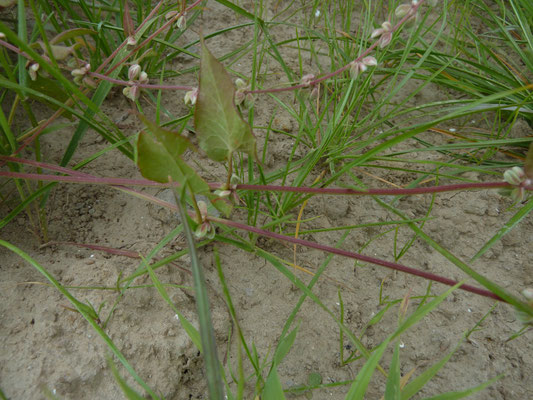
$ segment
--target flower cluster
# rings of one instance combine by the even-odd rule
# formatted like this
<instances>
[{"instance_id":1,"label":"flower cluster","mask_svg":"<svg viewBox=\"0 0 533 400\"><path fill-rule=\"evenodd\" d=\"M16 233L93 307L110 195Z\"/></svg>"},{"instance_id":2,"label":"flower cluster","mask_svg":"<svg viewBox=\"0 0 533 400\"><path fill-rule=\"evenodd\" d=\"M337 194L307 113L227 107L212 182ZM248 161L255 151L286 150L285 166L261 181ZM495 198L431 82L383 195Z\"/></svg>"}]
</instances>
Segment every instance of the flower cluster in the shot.
<instances>
[{"instance_id":1,"label":"flower cluster","mask_svg":"<svg viewBox=\"0 0 533 400\"><path fill-rule=\"evenodd\" d=\"M503 177L505 181L514 187L511 192L511 197L516 201L520 201L524 198L525 192L525 187L530 185L533 183L533 179L529 178L526 174L523 168L517 166L505 171Z\"/></svg>"},{"instance_id":2,"label":"flower cluster","mask_svg":"<svg viewBox=\"0 0 533 400\"><path fill-rule=\"evenodd\" d=\"M176 21L175 27L181 30L185 29L187 20L186 19L186 14L185 12L181 13L178 11L174 10L169 12L164 16L167 21L174 18L179 15L179 16Z\"/></svg>"},{"instance_id":3,"label":"flower cluster","mask_svg":"<svg viewBox=\"0 0 533 400\"><path fill-rule=\"evenodd\" d=\"M253 95L251 93L247 93L250 89L250 84L248 84L243 80L238 77L235 81L236 90L234 99L236 107L242 104L247 108L249 108L253 105L254 101Z\"/></svg>"},{"instance_id":4,"label":"flower cluster","mask_svg":"<svg viewBox=\"0 0 533 400\"><path fill-rule=\"evenodd\" d=\"M207 220L208 214L207 203L201 200L197 202L197 205L201 215L201 221L196 221L199 224L194 233L197 238L202 238L206 237L209 239L213 239L215 235L215 230L211 223Z\"/></svg>"},{"instance_id":5,"label":"flower cluster","mask_svg":"<svg viewBox=\"0 0 533 400\"><path fill-rule=\"evenodd\" d=\"M74 78L74 82L79 85L84 85L92 89L96 88L96 82L88 75L91 69L91 65L88 63L83 66L83 67L72 70L71 74Z\"/></svg>"},{"instance_id":6,"label":"flower cluster","mask_svg":"<svg viewBox=\"0 0 533 400\"><path fill-rule=\"evenodd\" d=\"M359 75L361 73L365 72L369 66L377 66L377 61L374 57L370 56L368 56L363 58L363 59L359 61L355 60L350 63L350 75L352 79L356 79Z\"/></svg>"},{"instance_id":7,"label":"flower cluster","mask_svg":"<svg viewBox=\"0 0 533 400\"><path fill-rule=\"evenodd\" d=\"M376 29L372 32L371 37L372 38L379 38L378 43L379 41L379 47L382 48L386 47L391 41L393 32L393 28L391 23L388 21L386 21L382 23L381 28Z\"/></svg>"},{"instance_id":8,"label":"flower cluster","mask_svg":"<svg viewBox=\"0 0 533 400\"><path fill-rule=\"evenodd\" d=\"M128 70L128 80L129 85L123 89L123 93L125 96L133 101L135 101L139 98L141 89L139 84L148 84L148 76L146 72L142 70L139 64L132 64Z\"/></svg>"}]
</instances>

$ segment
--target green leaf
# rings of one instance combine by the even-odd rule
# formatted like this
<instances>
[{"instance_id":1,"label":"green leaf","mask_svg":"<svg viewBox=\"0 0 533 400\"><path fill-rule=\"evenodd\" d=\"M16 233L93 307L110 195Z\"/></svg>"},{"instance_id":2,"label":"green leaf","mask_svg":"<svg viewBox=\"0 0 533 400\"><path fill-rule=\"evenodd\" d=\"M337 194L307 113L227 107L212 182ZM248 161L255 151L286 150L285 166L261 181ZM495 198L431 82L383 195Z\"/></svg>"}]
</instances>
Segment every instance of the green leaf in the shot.
<instances>
[{"instance_id":1,"label":"green leaf","mask_svg":"<svg viewBox=\"0 0 533 400\"><path fill-rule=\"evenodd\" d=\"M263 392L261 399L265 400L281 400L285 399L284 393L282 387L276 368L273 368L269 374L266 381Z\"/></svg>"},{"instance_id":2,"label":"green leaf","mask_svg":"<svg viewBox=\"0 0 533 400\"><path fill-rule=\"evenodd\" d=\"M96 31L90 29L84 28L74 28L61 32L49 42L52 44L56 44L81 36L86 35L99 35Z\"/></svg>"},{"instance_id":3,"label":"green leaf","mask_svg":"<svg viewBox=\"0 0 533 400\"><path fill-rule=\"evenodd\" d=\"M256 157L256 142L250 127L241 117L234 103L235 88L223 65L209 52L202 39L202 47L200 71L199 91L194 116L194 122L200 146L210 158L216 161L227 161L235 151L247 152L251 157Z\"/></svg>"},{"instance_id":4,"label":"green leaf","mask_svg":"<svg viewBox=\"0 0 533 400\"><path fill-rule=\"evenodd\" d=\"M138 157L138 165L144 177L158 182L167 183L169 174L173 181L185 185L190 185L190 189L196 194L202 194L209 198L213 206L227 217L231 213L233 206L227 199L221 198L211 193L208 184L187 164L182 160L181 155L189 148L194 149L194 146L184 137L179 133L165 129L150 121L143 115L139 114L138 116L153 135L148 132L143 131L139 135L137 143Z\"/></svg>"},{"instance_id":5,"label":"green leaf","mask_svg":"<svg viewBox=\"0 0 533 400\"><path fill-rule=\"evenodd\" d=\"M146 118L140 117L148 127L152 134L148 132L144 131L140 133L137 141L138 157L138 165L142 174L145 178L164 183L170 182L168 177L182 185L189 185L191 189L194 193L202 193L206 194L210 192L209 186L195 171L182 160L180 156L189 146L187 139L174 132L162 128L150 122Z\"/></svg>"}]
</instances>

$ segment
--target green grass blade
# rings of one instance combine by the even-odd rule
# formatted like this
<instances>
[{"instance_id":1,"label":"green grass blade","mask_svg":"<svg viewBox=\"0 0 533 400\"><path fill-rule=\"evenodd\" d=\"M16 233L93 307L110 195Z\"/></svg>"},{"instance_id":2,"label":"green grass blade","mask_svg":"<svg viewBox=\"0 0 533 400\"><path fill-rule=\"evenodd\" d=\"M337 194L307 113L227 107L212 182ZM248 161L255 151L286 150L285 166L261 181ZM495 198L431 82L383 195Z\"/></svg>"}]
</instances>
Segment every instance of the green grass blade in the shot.
<instances>
[{"instance_id":1,"label":"green grass blade","mask_svg":"<svg viewBox=\"0 0 533 400\"><path fill-rule=\"evenodd\" d=\"M401 400L408 400L422 389L437 373L449 360L455 352L459 347L462 342L462 340L457 346L444 357L436 363L427 369L421 374L414 379L405 386L401 393Z\"/></svg>"},{"instance_id":2,"label":"green grass blade","mask_svg":"<svg viewBox=\"0 0 533 400\"><path fill-rule=\"evenodd\" d=\"M285 396L283 390L276 368L273 368L270 373L266 381L264 389L262 395L262 399L267 400L284 400Z\"/></svg>"},{"instance_id":3,"label":"green grass blade","mask_svg":"<svg viewBox=\"0 0 533 400\"><path fill-rule=\"evenodd\" d=\"M470 262L474 261L480 257L487 251L499 240L508 233L530 213L533 209L533 199L530 199L521 209L512 216L509 220L492 238L488 240L478 252L471 258Z\"/></svg>"},{"instance_id":4,"label":"green grass blade","mask_svg":"<svg viewBox=\"0 0 533 400\"><path fill-rule=\"evenodd\" d=\"M401 396L400 385L400 348L400 344L398 341L395 345L393 356L386 385L385 395L384 396L385 400L400 400Z\"/></svg>"},{"instance_id":5,"label":"green grass blade","mask_svg":"<svg viewBox=\"0 0 533 400\"><path fill-rule=\"evenodd\" d=\"M130 387L120 374L115 364L110 358L108 363L115 379L119 385L123 392L125 397L129 400L144 400L144 397L137 393L134 389Z\"/></svg>"},{"instance_id":6,"label":"green grass blade","mask_svg":"<svg viewBox=\"0 0 533 400\"><path fill-rule=\"evenodd\" d=\"M465 273L486 288L519 310L522 311L528 315L533 315L533 310L516 297L512 295L496 284L478 273L446 249L440 245L419 228L416 224L408 223L408 226L422 239ZM378 198L374 199L385 208L391 211L402 218L407 219L400 211Z\"/></svg>"},{"instance_id":7,"label":"green grass blade","mask_svg":"<svg viewBox=\"0 0 533 400\"><path fill-rule=\"evenodd\" d=\"M155 273L148 262L143 258L143 263L146 268L155 287L161 296L167 303L176 314L182 326L197 348L202 352L202 345L200 335L198 331L183 315L175 306L168 295L165 288L161 283L157 277Z\"/></svg>"},{"instance_id":8,"label":"green grass blade","mask_svg":"<svg viewBox=\"0 0 533 400\"><path fill-rule=\"evenodd\" d=\"M500 375L484 383L472 388L463 391L457 392L451 392L427 398L423 400L456 400L464 398L469 396L482 390L496 382L497 380L501 379L503 375Z\"/></svg>"},{"instance_id":9,"label":"green grass blade","mask_svg":"<svg viewBox=\"0 0 533 400\"><path fill-rule=\"evenodd\" d=\"M196 298L197 312L200 328L201 341L206 369L209 392L209 398L212 400L223 400L224 396L223 381L221 375L220 363L219 363L214 332L209 306L209 302L203 270L198 258L196 250L196 246L191 229L188 222L188 217L185 210L185 206L179 197L177 203L190 255L193 275Z\"/></svg>"},{"instance_id":10,"label":"green grass blade","mask_svg":"<svg viewBox=\"0 0 533 400\"><path fill-rule=\"evenodd\" d=\"M5 241L0 239L0 245L5 247L13 252L29 263L44 276L45 276L56 289L65 296L88 322L106 343L110 349L125 367L128 372L150 395L153 399L157 399L158 397L152 390L138 375L111 339L100 326L88 309L89 307L79 301L65 288L43 267L26 253L15 246Z\"/></svg>"},{"instance_id":11,"label":"green grass blade","mask_svg":"<svg viewBox=\"0 0 533 400\"><path fill-rule=\"evenodd\" d=\"M401 334L421 320L425 316L434 309L452 292L462 284L459 283L438 296L428 303L418 309L408 317L405 320L396 331L383 341L377 349L373 351L371 356L362 368L353 382L345 400L363 400L369 383L378 363L390 341L398 338Z\"/></svg>"}]
</instances>

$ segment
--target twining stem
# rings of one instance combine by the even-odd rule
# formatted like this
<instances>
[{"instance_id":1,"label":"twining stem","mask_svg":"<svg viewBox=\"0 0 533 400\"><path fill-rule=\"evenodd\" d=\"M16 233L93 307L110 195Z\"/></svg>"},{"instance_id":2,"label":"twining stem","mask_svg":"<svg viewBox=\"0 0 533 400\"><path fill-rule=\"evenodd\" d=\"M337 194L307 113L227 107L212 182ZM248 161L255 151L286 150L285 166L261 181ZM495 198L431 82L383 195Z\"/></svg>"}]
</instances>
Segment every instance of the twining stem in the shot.
<instances>
[{"instance_id":1,"label":"twining stem","mask_svg":"<svg viewBox=\"0 0 533 400\"><path fill-rule=\"evenodd\" d=\"M451 286L458 284L457 281L428 272L419 270L396 263L332 247L284 235L250 226L237 222L216 217L208 216L208 221L219 223L228 226L258 234L262 236L270 237L278 240L320 250L332 254L334 254L381 266L406 273ZM465 284L458 287L466 291L496 300L506 302L506 301L488 290Z\"/></svg>"}]
</instances>

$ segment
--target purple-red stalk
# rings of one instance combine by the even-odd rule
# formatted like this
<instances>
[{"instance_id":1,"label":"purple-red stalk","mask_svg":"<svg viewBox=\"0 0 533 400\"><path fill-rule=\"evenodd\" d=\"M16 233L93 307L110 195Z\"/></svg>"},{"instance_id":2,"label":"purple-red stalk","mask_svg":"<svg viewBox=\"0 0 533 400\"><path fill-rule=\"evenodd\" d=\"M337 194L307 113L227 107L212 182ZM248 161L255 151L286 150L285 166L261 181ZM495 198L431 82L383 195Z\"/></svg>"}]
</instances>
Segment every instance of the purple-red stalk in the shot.
<instances>
[{"instance_id":1,"label":"purple-red stalk","mask_svg":"<svg viewBox=\"0 0 533 400\"><path fill-rule=\"evenodd\" d=\"M428 194L455 191L472 189L503 188L512 188L515 187L506 182L485 182L481 183L473 183L455 184L421 188L395 189L370 189L366 191L359 191L351 189L335 188L291 187L260 185L235 185L236 190L274 191L281 192L310 193L326 195L340 195L371 196L375 195L396 196L407 195ZM156 187L180 187L179 183L175 182L171 184L167 183L161 183L144 179L135 179L117 178L99 177L87 174L76 173L69 176L65 176L30 173L22 173L7 171L0 171L0 176L11 178L46 181L51 181L84 184L126 185ZM221 184L209 184L210 189L217 189L221 187ZM533 191L533 185L524 187L524 190ZM36 163L35 165L41 167L51 169L46 166L38 165L43 163ZM0 160L6 157L0 156Z\"/></svg>"},{"instance_id":2,"label":"purple-red stalk","mask_svg":"<svg viewBox=\"0 0 533 400\"><path fill-rule=\"evenodd\" d=\"M207 219L211 221L264 236L306 247L315 249L329 253L377 265L383 266L390 269L399 271L424 278L425 279L441 283L450 286L457 285L457 281L428 272L422 271L396 263L332 247L289 236L282 235L277 233L250 226L234 221L208 216ZM506 302L500 297L487 290L466 284L462 284L459 289L496 300Z\"/></svg>"}]
</instances>

